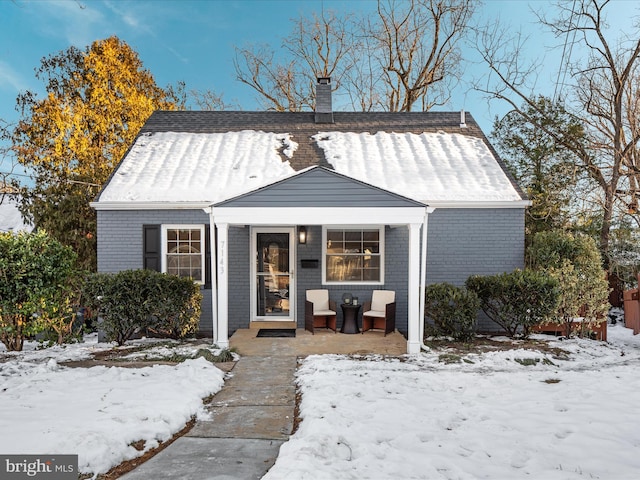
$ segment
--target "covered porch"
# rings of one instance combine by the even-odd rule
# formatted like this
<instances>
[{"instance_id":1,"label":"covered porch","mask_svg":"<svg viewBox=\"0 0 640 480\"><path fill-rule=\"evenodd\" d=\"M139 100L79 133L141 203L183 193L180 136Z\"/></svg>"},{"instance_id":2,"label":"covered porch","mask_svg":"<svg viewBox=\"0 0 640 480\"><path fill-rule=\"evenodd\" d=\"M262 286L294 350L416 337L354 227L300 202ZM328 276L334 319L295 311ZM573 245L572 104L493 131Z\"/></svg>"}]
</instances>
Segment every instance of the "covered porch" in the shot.
<instances>
[{"instance_id":1,"label":"covered porch","mask_svg":"<svg viewBox=\"0 0 640 480\"><path fill-rule=\"evenodd\" d=\"M216 242L211 254L212 270L216 272L212 287L212 302L214 342L221 347L234 346L230 333L237 341L264 342L253 334L254 325L271 319L268 315L280 314L279 320L293 322L299 331L295 339L276 339L282 343L290 341L292 349L301 349L302 354L321 353L388 353L419 353L421 344L425 275L428 214L434 210L424 204L358 181L324 168L314 167L286 179L208 207L210 236ZM360 289L368 295L375 289L395 291L401 317L398 337L404 345L400 352L390 347L394 342L380 334L381 342L376 348L370 346L377 333L337 335L331 332L332 343L323 345L325 339L300 330L304 323L304 292L310 289L332 289L333 299L339 301L342 293ZM326 236L327 229L348 230L358 229L368 234L373 230L381 234L374 241L382 245L392 237L387 254L379 254L378 278L353 281L325 278L326 250L332 241ZM284 301L277 309L261 308L262 299L253 286L241 295L230 285L259 285L258 291L262 291L264 265L259 235L283 235L278 252L287 251L288 258L273 284L279 283L277 289L269 289ZM312 245L298 245L293 235L301 226L311 227L315 233ZM300 252L315 249L312 257L316 270L302 270L305 257ZM364 249L364 242L359 249L348 251L367 258L376 254ZM238 249L239 230L250 246ZM248 318L244 324L240 318Z\"/></svg>"}]
</instances>

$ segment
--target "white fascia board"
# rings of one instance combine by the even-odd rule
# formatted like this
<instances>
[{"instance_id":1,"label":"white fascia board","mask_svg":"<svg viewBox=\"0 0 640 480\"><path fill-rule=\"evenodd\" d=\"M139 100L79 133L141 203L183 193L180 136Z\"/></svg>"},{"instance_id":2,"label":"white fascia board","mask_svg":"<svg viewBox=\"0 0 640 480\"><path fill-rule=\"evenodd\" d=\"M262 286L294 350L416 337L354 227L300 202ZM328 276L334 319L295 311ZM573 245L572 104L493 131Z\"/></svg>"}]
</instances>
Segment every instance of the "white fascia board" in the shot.
<instances>
[{"instance_id":1,"label":"white fascia board","mask_svg":"<svg viewBox=\"0 0 640 480\"><path fill-rule=\"evenodd\" d=\"M96 210L185 210L204 209L210 206L212 202L205 201L201 202L90 202L90 206Z\"/></svg>"},{"instance_id":2,"label":"white fascia board","mask_svg":"<svg viewBox=\"0 0 640 480\"><path fill-rule=\"evenodd\" d=\"M404 225L414 223L421 223L424 219L425 207L416 207L312 207L213 207L212 211L216 223L251 225L332 225L376 224L393 225Z\"/></svg>"},{"instance_id":3,"label":"white fascia board","mask_svg":"<svg viewBox=\"0 0 640 480\"><path fill-rule=\"evenodd\" d=\"M495 208L525 208L532 205L531 200L507 201L488 201L484 202L472 201L442 201L444 202L427 200L420 200L431 207L438 208L459 208L472 209Z\"/></svg>"}]
</instances>

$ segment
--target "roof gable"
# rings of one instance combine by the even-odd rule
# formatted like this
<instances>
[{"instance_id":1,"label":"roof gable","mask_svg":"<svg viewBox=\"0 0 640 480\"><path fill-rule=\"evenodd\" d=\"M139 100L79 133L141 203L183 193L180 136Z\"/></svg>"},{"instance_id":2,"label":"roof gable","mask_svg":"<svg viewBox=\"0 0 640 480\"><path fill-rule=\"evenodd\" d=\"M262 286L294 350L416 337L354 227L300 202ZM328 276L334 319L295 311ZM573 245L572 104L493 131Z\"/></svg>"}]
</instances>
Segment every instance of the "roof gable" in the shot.
<instances>
[{"instance_id":1,"label":"roof gable","mask_svg":"<svg viewBox=\"0 0 640 480\"><path fill-rule=\"evenodd\" d=\"M218 203L214 207L345 207L408 207L425 206L421 203L404 197L346 176L323 167L312 167L293 176L256 190Z\"/></svg>"}]
</instances>

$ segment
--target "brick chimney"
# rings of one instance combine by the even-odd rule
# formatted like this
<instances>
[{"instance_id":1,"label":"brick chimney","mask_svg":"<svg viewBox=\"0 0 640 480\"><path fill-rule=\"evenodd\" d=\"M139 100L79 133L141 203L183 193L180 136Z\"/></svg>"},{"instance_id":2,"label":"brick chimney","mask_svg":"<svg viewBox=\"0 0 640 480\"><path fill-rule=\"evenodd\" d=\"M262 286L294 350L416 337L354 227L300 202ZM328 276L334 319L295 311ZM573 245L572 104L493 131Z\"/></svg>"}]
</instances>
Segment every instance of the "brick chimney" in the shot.
<instances>
[{"instance_id":1,"label":"brick chimney","mask_svg":"<svg viewBox=\"0 0 640 480\"><path fill-rule=\"evenodd\" d=\"M317 77L316 95L315 102L316 102L315 115L315 123L334 123L332 107L332 96L331 79L328 77Z\"/></svg>"}]
</instances>

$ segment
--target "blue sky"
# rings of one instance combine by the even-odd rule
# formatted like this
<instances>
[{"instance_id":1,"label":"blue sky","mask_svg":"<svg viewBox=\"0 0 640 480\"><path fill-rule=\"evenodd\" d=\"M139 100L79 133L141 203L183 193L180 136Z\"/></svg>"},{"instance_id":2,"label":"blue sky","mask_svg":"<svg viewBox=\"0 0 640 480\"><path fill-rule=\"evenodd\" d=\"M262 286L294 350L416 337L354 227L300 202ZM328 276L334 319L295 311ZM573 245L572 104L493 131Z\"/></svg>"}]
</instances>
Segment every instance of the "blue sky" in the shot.
<instances>
[{"instance_id":1,"label":"blue sky","mask_svg":"<svg viewBox=\"0 0 640 480\"><path fill-rule=\"evenodd\" d=\"M39 66L41 58L74 45L82 49L95 40L117 35L137 51L145 67L152 72L158 85L164 87L182 80L191 88L202 90L210 89L224 96L225 101L239 104L245 111L258 108L254 92L236 80L233 67L234 45L241 46L246 43L268 43L276 48L291 29L290 19L321 9L348 12L372 11L376 5L372 0L156 0L0 0L0 119L11 122L16 120L15 100L18 93L28 89L43 94L42 83L35 78L34 69ZM559 52L549 53L545 47L558 44L558 40L543 34L529 8L550 9L551 2L544 0L486 0L480 14L488 19L497 18L540 39L534 45L531 55L547 55L541 93L553 94L553 79L557 77ZM461 85L444 110L466 110L471 112L486 132L490 133L493 117L506 113L506 106L495 102L488 104L479 94L469 91L467 86ZM638 13L637 2L629 0L615 0L622 8L614 9L620 18L629 18L630 13ZM466 73L474 75L481 66L469 66Z\"/></svg>"}]
</instances>

